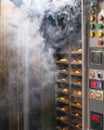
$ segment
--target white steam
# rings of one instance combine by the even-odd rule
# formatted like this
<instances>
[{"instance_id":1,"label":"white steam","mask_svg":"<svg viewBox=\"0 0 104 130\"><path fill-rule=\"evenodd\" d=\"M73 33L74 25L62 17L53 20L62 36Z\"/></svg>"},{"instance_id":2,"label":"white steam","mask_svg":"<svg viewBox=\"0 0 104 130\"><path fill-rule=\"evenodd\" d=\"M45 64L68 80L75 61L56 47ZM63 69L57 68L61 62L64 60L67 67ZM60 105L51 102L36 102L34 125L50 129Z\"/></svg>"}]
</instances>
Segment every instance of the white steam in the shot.
<instances>
[{"instance_id":1,"label":"white steam","mask_svg":"<svg viewBox=\"0 0 104 130\"><path fill-rule=\"evenodd\" d=\"M40 31L45 14L49 11L50 14L54 14L57 12L61 12L61 9L69 4L72 8L73 7L77 6L78 2L77 0L76 1L72 0L19 0L1 0L2 9L1 10L1 33L4 34L2 40L3 38L5 39L0 41L1 48L3 44L4 45L8 47L6 56L4 53L0 56L0 58L4 60L5 58L8 67L1 65L1 67L5 67L4 70L6 68L8 72L8 76L5 80L7 79L7 84L3 86L5 87L4 91L3 96L7 95L5 100L10 100L9 106L10 105L11 110L14 106L15 111L11 113L11 115L16 116L16 111L20 111L16 108L18 103L23 103L21 99L22 97L22 92L21 92L24 88L25 85L30 85L30 95L31 97L31 92L34 93L36 88L42 89L54 83L54 78L55 72L54 67L54 59L53 55L55 50L51 48L46 46L46 40L43 36L43 32ZM33 106L41 107L37 105L37 103L38 99L36 99L32 97L33 99ZM6 103L3 99L2 103L5 107ZM50 35L52 30L47 29L50 33ZM72 30L72 27L68 29ZM3 71L0 75L2 76ZM2 62L2 60L0 64L4 63Z\"/></svg>"}]
</instances>

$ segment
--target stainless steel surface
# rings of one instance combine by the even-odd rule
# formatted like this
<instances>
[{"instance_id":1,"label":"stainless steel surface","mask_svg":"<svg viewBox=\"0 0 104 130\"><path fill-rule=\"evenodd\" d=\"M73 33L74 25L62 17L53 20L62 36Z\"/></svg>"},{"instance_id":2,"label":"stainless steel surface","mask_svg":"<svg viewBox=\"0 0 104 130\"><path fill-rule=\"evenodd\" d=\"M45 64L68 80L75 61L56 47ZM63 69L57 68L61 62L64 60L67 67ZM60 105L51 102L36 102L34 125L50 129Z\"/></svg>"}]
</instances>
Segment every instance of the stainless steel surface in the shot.
<instances>
[{"instance_id":1,"label":"stainless steel surface","mask_svg":"<svg viewBox=\"0 0 104 130\"><path fill-rule=\"evenodd\" d=\"M83 85L82 92L82 98L83 96L82 100L82 104L83 108L82 113L82 119L83 117L82 122L83 126L82 124L82 130L87 130L89 127L89 122L87 122L87 121L89 117L88 118L89 113L88 112L89 107L88 103L89 105L88 96L88 78L87 80L88 74L88 70L87 72L88 66L88 60L86 60L88 56L88 50L85 48L88 48L88 43L87 34L88 30L87 25L88 27L87 23L88 24L86 20L87 15L85 14L87 13L86 6L88 5L84 4L87 2L85 0L81 0L82 10L82 47L83 51L82 60L82 76L83 74L82 83L82 87Z\"/></svg>"}]
</instances>

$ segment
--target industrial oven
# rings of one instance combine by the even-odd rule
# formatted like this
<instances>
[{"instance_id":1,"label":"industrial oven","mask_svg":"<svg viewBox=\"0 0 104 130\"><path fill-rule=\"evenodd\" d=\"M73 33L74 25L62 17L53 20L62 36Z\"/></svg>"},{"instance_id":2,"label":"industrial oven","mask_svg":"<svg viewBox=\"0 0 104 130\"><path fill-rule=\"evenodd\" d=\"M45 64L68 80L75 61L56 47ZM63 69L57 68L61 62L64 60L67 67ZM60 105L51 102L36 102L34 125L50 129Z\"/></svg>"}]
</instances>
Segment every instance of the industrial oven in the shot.
<instances>
[{"instance_id":1,"label":"industrial oven","mask_svg":"<svg viewBox=\"0 0 104 130\"><path fill-rule=\"evenodd\" d=\"M103 44L104 40L103 36L104 34L103 30L104 32L103 26L104 28L104 1L102 0L98 0L100 1L92 1L90 4L89 24L89 31L88 48L88 62L89 60L88 67L88 90L89 94L88 99L89 106L88 113L88 117L89 129L94 130L104 130L104 89L103 91L104 83L103 84L104 76L104 49Z\"/></svg>"},{"instance_id":2,"label":"industrial oven","mask_svg":"<svg viewBox=\"0 0 104 130\"><path fill-rule=\"evenodd\" d=\"M74 42L76 47L74 49L72 44L68 44L69 48L66 49L66 51L58 51L57 54L56 59L57 59L56 63L58 67L57 68L58 71L57 74L58 79L55 81L57 82L56 89L56 129L58 130L62 129L63 130L103 130L104 128L104 93L103 89L104 85L104 71L103 73L104 67L104 57L103 59L104 53L104 46L103 48L104 40L103 36L104 20L104 4L103 0L99 0L101 1L82 1L82 38L81 36L82 42L81 40L82 45L78 46L78 42L72 41L73 45L74 44ZM64 66L62 65L60 64L64 64Z\"/></svg>"},{"instance_id":3,"label":"industrial oven","mask_svg":"<svg viewBox=\"0 0 104 130\"><path fill-rule=\"evenodd\" d=\"M20 29L18 24L18 20L12 12L19 14L19 9L23 3L22 4L22 0L20 2L14 1L18 8L15 9L13 4L9 0L4 0L0 2L1 10L0 14L1 18L1 22L3 23L0 27L0 60L2 71L0 70L0 90L0 130L28 130L32 129L37 130L104 130L104 0L81 0L81 14L78 18L71 26L75 24L73 33L77 34L73 36L67 36L67 40L62 42L61 46L55 47L54 52L49 58L52 58L54 65L49 68L45 70L42 66L44 63L45 56L50 55L45 47L46 54L45 52L43 56L43 50L37 45L38 49L27 43L34 42L29 39L23 40L30 35L30 28L32 29L35 24L33 23L32 14L28 16L30 19L30 23L26 27L28 21L24 22ZM56 26L56 22L60 26L60 22L62 22L62 28L64 28L63 19L66 18L64 14L61 18L55 11L54 18L52 14L48 14L43 18L44 28L49 24ZM45 75L50 68L55 71L52 71L52 77L52 82L44 82L50 78L50 76ZM44 35L54 39L50 40L51 47L56 44L51 41L55 39L48 34L47 28ZM45 39L48 47L49 39ZM16 35L15 39L10 34ZM39 13L35 17L40 18ZM18 43L13 43L14 39ZM10 14L6 13L10 11ZM36 62L32 62L33 59ZM70 8L68 6L67 10ZM10 31L8 34L8 29ZM8 5L6 2L8 1ZM35 56L37 57L35 60Z\"/></svg>"}]
</instances>

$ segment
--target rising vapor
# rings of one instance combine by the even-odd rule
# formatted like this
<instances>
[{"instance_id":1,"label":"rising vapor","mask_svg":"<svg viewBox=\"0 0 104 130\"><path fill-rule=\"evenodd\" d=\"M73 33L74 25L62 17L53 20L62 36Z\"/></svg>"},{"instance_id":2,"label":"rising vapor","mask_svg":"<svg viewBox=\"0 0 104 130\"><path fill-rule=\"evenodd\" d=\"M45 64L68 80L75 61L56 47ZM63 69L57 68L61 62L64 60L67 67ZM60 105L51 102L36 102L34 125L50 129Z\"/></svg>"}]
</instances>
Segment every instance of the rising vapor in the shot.
<instances>
[{"instance_id":1,"label":"rising vapor","mask_svg":"<svg viewBox=\"0 0 104 130\"><path fill-rule=\"evenodd\" d=\"M47 86L50 87L54 84L55 69L54 68L55 61L54 60L54 54L57 49L61 47L74 37L79 38L81 31L80 19L81 11L80 4L80 0L23 0L2 0L2 7L5 7L3 14L1 12L1 26L2 28L0 32L5 34L1 38L1 45L5 46L7 52L6 55L1 51L0 54L0 67L2 68L0 71L0 75L4 80L7 84L3 83L2 85L4 89L2 93L3 97L1 101L6 113L7 101L10 101L9 105L10 109L14 107L14 111L10 114L15 118L18 110L22 116L23 111L16 109L17 104L23 104L22 95L24 89L27 81L27 88L29 85L29 93L31 106L30 111L31 109L30 115L34 115L34 119L33 123L31 122L32 125L35 130L40 130L37 121L38 115L40 111L40 98L39 94L41 89L45 89ZM6 28L7 35L3 32L3 28ZM4 76L5 70L7 73L6 77ZM24 112L26 115L28 111ZM4 25L5 20L6 24ZM6 119L6 114L5 117Z\"/></svg>"}]
</instances>

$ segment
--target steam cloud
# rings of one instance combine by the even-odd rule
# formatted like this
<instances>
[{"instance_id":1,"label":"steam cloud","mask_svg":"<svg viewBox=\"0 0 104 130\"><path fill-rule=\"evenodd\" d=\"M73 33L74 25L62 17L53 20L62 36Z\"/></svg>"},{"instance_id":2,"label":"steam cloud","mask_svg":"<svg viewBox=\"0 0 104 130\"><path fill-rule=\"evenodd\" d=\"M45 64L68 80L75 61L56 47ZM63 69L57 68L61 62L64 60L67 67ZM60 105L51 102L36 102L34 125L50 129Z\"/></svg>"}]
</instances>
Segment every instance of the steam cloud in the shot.
<instances>
[{"instance_id":1,"label":"steam cloud","mask_svg":"<svg viewBox=\"0 0 104 130\"><path fill-rule=\"evenodd\" d=\"M3 77L3 83L0 87L2 86L3 88L2 96L4 100L1 101L4 109L8 108L7 102L9 99L9 109L14 107L14 111L10 115L17 119L16 115L17 111L21 113L22 117L22 112L21 108L16 108L18 103L21 107L23 104L23 95L22 93L26 84L25 81L29 84L29 93L31 105L31 110L30 114L33 114L36 118L35 122L33 122L32 128L36 130L40 130L38 125L39 125L36 121L38 117L40 110L40 89L44 89L54 84L54 77L55 73L54 66L54 54L57 49L61 47L71 39L74 37L78 38L81 32L80 29L81 28L80 21L81 10L80 7L80 0L24 0L3 0L6 2L2 2L2 6L6 6L7 11L1 16L1 28L2 26L1 32L1 48L7 51L5 55L0 49L0 61L1 59L0 66L1 66L0 73L1 77ZM6 27L7 34L6 35L2 30ZM4 21L8 22L4 25ZM7 73L5 78L4 73ZM26 109L24 113L26 114Z\"/></svg>"}]
</instances>

